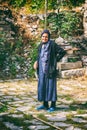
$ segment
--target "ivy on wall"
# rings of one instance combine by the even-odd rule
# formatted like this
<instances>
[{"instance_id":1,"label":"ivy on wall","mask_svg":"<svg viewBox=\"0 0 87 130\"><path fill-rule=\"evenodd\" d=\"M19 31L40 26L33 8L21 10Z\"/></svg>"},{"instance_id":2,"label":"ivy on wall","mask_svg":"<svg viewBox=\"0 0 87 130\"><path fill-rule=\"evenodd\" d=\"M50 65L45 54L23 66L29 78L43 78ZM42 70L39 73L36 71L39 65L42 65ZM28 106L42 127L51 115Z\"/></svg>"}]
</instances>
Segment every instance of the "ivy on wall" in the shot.
<instances>
[{"instance_id":1,"label":"ivy on wall","mask_svg":"<svg viewBox=\"0 0 87 130\"><path fill-rule=\"evenodd\" d=\"M44 6L43 6L45 2L45 0L6 0L4 1L8 1L10 5L12 5L16 7L21 7L26 5L30 6L28 7L32 9L30 10L34 10L38 11L39 10L37 9L42 10ZM70 7L79 6L85 2L85 0L76 0L78 1L74 0L48 0L48 9L57 9L58 7L59 6L65 6ZM57 1L59 4L57 7Z\"/></svg>"}]
</instances>

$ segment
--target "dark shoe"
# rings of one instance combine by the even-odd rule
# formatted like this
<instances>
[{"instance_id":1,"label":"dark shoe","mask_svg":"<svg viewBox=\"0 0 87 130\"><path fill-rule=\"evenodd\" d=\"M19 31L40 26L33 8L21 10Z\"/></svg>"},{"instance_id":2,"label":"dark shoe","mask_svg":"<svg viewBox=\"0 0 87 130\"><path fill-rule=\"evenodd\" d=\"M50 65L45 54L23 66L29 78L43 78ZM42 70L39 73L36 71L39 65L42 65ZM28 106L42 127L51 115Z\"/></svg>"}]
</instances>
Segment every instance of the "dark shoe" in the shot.
<instances>
[{"instance_id":1,"label":"dark shoe","mask_svg":"<svg viewBox=\"0 0 87 130\"><path fill-rule=\"evenodd\" d=\"M54 108L56 107L56 101L52 101L51 104L52 105L49 107Z\"/></svg>"},{"instance_id":2,"label":"dark shoe","mask_svg":"<svg viewBox=\"0 0 87 130\"><path fill-rule=\"evenodd\" d=\"M42 106L37 107L36 110L47 110L48 108L42 105Z\"/></svg>"},{"instance_id":3,"label":"dark shoe","mask_svg":"<svg viewBox=\"0 0 87 130\"><path fill-rule=\"evenodd\" d=\"M48 101L44 101L43 103L43 107L44 105L46 108L50 108L49 107Z\"/></svg>"},{"instance_id":4,"label":"dark shoe","mask_svg":"<svg viewBox=\"0 0 87 130\"><path fill-rule=\"evenodd\" d=\"M54 112L55 111L55 107L51 107L46 111L50 112Z\"/></svg>"}]
</instances>

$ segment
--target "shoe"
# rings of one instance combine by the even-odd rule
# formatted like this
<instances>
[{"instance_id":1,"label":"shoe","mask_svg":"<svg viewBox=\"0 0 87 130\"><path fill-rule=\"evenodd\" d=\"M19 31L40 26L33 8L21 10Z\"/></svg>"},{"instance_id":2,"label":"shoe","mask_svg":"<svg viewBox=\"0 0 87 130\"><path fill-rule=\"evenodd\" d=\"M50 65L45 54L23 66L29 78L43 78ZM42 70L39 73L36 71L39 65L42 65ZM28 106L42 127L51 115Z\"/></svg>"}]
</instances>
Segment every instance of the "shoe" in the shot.
<instances>
[{"instance_id":1,"label":"shoe","mask_svg":"<svg viewBox=\"0 0 87 130\"><path fill-rule=\"evenodd\" d=\"M54 112L55 110L55 108L54 107L50 107L48 110L48 112Z\"/></svg>"},{"instance_id":2,"label":"shoe","mask_svg":"<svg viewBox=\"0 0 87 130\"><path fill-rule=\"evenodd\" d=\"M42 106L37 107L36 110L47 110L49 108L46 108L46 107L42 105Z\"/></svg>"}]
</instances>

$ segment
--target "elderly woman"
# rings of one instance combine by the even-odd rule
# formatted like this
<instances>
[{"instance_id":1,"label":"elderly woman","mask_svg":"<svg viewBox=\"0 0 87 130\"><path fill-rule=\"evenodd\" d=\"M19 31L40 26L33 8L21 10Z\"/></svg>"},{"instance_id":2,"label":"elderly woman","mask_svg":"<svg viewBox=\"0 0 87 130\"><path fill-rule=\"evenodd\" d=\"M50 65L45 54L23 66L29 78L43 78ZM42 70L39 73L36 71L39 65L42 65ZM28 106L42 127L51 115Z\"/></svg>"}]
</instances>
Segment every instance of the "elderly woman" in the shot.
<instances>
[{"instance_id":1,"label":"elderly woman","mask_svg":"<svg viewBox=\"0 0 87 130\"><path fill-rule=\"evenodd\" d=\"M38 55L37 60L34 64L34 69L37 69L38 71L38 100L43 102L43 105L40 106L35 109L39 110L43 110L42 109L49 111L47 112L51 112L55 111L56 107L57 94L56 79L57 72L56 69L56 65L59 60L66 54L66 51L63 49L53 41L51 40L50 39L50 34L49 30L44 30L41 35L41 42L38 48ZM49 101L51 102L49 107Z\"/></svg>"}]
</instances>

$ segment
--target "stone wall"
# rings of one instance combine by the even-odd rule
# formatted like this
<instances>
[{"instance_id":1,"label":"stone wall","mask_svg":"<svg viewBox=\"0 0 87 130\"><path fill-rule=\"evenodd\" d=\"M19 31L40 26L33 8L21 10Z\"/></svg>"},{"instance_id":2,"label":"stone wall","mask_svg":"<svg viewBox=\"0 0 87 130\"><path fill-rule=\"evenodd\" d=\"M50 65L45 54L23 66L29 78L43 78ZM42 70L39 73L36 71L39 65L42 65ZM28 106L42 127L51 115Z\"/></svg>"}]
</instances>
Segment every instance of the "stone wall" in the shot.
<instances>
[{"instance_id":1,"label":"stone wall","mask_svg":"<svg viewBox=\"0 0 87 130\"><path fill-rule=\"evenodd\" d=\"M19 28L15 23L15 22L14 18L10 9L5 6L0 6L0 78L4 79L15 78L27 78L29 77L28 72L29 68L31 64L31 58L29 56L31 48L31 44L27 44L25 45L22 39L22 37L20 37L19 32Z\"/></svg>"},{"instance_id":2,"label":"stone wall","mask_svg":"<svg viewBox=\"0 0 87 130\"><path fill-rule=\"evenodd\" d=\"M40 22L44 20L44 14L42 14L30 15L32 14L26 15L21 12L19 12L16 14L6 7L4 7L0 6L0 31L4 31L6 34L6 43L10 43L10 47L14 47L10 55L8 50L8 52L6 52L6 56L4 61L3 63L4 69L0 68L1 72L0 78L5 76L8 78L29 78L29 71L31 63L30 53L33 51L32 47L30 43L30 39L31 40L34 38L39 38L42 30L43 28L43 23ZM82 50L80 51L80 55L77 53L81 48L74 47L67 41L60 37L58 37L55 41L62 47L65 49L68 49L67 54L60 62L58 65L58 66L60 69L60 76L64 78L66 77L66 78L74 76L81 76L85 74L85 69L83 69L84 65L86 68L87 64L87 57L86 55L82 55ZM19 43L19 38L21 35L23 39L24 37L23 41L21 41L20 40L21 44L20 46L16 48L17 43L18 41ZM79 40L74 40L75 45L77 45L77 43L81 43L77 41ZM29 44L24 44L27 43ZM26 43L25 41L26 39ZM15 46L15 50L14 48ZM4 42L3 43L4 45Z\"/></svg>"},{"instance_id":3,"label":"stone wall","mask_svg":"<svg viewBox=\"0 0 87 130\"><path fill-rule=\"evenodd\" d=\"M78 46L79 47L74 47L67 42L69 41L66 41L62 38L60 37L55 40L58 45L59 45L67 51L67 54L63 57L61 61L57 63L57 68L59 71L58 70L59 74L59 77L65 78L69 78L82 76L86 75L87 67L87 56L83 54L80 47Z\"/></svg>"}]
</instances>

